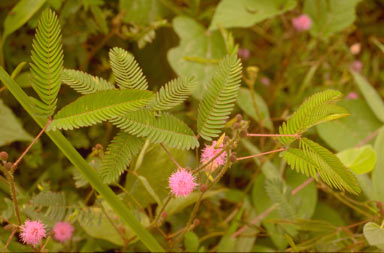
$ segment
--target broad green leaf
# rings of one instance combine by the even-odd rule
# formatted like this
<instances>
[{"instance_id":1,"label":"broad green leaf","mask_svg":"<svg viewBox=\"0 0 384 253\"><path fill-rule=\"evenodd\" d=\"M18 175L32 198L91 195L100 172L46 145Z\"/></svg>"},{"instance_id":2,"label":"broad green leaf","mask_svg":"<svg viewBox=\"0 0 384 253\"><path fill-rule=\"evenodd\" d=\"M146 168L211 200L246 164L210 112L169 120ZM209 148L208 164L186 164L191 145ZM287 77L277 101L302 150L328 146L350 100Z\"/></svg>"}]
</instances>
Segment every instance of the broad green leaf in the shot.
<instances>
[{"instance_id":1,"label":"broad green leaf","mask_svg":"<svg viewBox=\"0 0 384 253\"><path fill-rule=\"evenodd\" d=\"M178 46L169 50L167 56L169 62L174 71L180 76L194 76L198 84L193 91L193 96L196 98L201 99L216 67L216 61L225 56L226 52L224 41L221 35L218 31L214 32L207 32L205 28L194 20L188 17L182 16L177 16L172 23L175 31L179 37L180 41ZM193 59L187 59L188 57ZM213 59L214 63L211 62Z\"/></svg>"},{"instance_id":2,"label":"broad green leaf","mask_svg":"<svg viewBox=\"0 0 384 253\"><path fill-rule=\"evenodd\" d=\"M16 5L9 13L6 18L4 22L4 28L3 39L18 29L28 21L42 6L46 1L47 0L20 0Z\"/></svg>"},{"instance_id":3,"label":"broad green leaf","mask_svg":"<svg viewBox=\"0 0 384 253\"><path fill-rule=\"evenodd\" d=\"M296 205L296 214L298 218L310 219L314 212L317 201L317 190L313 181L293 197L293 200ZM264 175L260 175L255 182L252 191L252 201L257 213L260 214L274 204L272 203L265 190L265 181L266 179ZM267 220L281 218L278 211L274 210L261 222L271 236L273 242L279 249L283 249L286 247L287 243L283 233L286 229L289 230L289 227L282 225L275 226ZM303 183L307 178L306 176L299 174L292 170L286 170L286 184L292 189L293 189Z\"/></svg>"},{"instance_id":4,"label":"broad green leaf","mask_svg":"<svg viewBox=\"0 0 384 253\"><path fill-rule=\"evenodd\" d=\"M133 175L129 174L127 175L125 187L130 194L129 198L133 198L139 202L144 207L150 204L158 202L166 197L169 192L168 183L168 179L172 172L176 171L176 166L162 148L157 143L148 149L142 161L141 166L137 169L136 173L140 176L146 179L146 183L151 186L153 192L151 195L140 181ZM192 153L175 149L168 149L177 161L183 166L192 166L187 164L192 155ZM154 196L153 193L156 193Z\"/></svg>"},{"instance_id":5,"label":"broad green leaf","mask_svg":"<svg viewBox=\"0 0 384 253\"><path fill-rule=\"evenodd\" d=\"M362 93L365 99L365 100L373 112L380 121L384 123L384 103L382 99L375 89L368 82L364 77L357 72L353 71L351 71L351 72L356 84Z\"/></svg>"},{"instance_id":6,"label":"broad green leaf","mask_svg":"<svg viewBox=\"0 0 384 253\"><path fill-rule=\"evenodd\" d=\"M187 252L196 252L198 251L199 243L199 238L194 232L190 231L186 233L184 237L184 245Z\"/></svg>"},{"instance_id":7,"label":"broad green leaf","mask_svg":"<svg viewBox=\"0 0 384 253\"><path fill-rule=\"evenodd\" d=\"M310 31L311 35L317 37L321 37L322 39L326 39L335 33L339 32L343 30L354 22L355 18L355 6L362 0L305 0L304 5L303 12L309 15L312 21L312 25Z\"/></svg>"},{"instance_id":8,"label":"broad green leaf","mask_svg":"<svg viewBox=\"0 0 384 253\"><path fill-rule=\"evenodd\" d=\"M382 127L378 135L374 144L374 148L376 152L377 156L376 166L372 173L371 177L373 185L374 188L378 198L378 200L384 202L384 185L383 183L384 173L384 129Z\"/></svg>"},{"instance_id":9,"label":"broad green leaf","mask_svg":"<svg viewBox=\"0 0 384 253\"><path fill-rule=\"evenodd\" d=\"M222 0L219 4L216 9L209 29L212 30L216 29L220 26L227 28L234 27L249 27L254 25L268 18L276 16L294 8L297 2L296 0L239 0L235 1L231 0Z\"/></svg>"},{"instance_id":10,"label":"broad green leaf","mask_svg":"<svg viewBox=\"0 0 384 253\"><path fill-rule=\"evenodd\" d=\"M382 125L377 119L365 102L361 100L346 100L339 103L339 105L345 107L350 114L348 117L330 122L323 123L317 126L317 130L321 138L332 148L337 151L341 151L355 146L369 136Z\"/></svg>"},{"instance_id":11,"label":"broad green leaf","mask_svg":"<svg viewBox=\"0 0 384 253\"><path fill-rule=\"evenodd\" d=\"M276 179L280 179L281 177L278 170L270 160L268 160L262 165L261 169L266 178L270 180ZM254 154L261 153L259 149L248 140L246 139L242 139L241 142L246 149L248 150L249 154ZM253 159L257 166L260 166L261 162L260 161L257 157L253 158Z\"/></svg>"},{"instance_id":12,"label":"broad green leaf","mask_svg":"<svg viewBox=\"0 0 384 253\"><path fill-rule=\"evenodd\" d=\"M22 127L20 123L11 110L5 105L1 99L0 100L0 122L2 122L0 125L0 146L2 146L11 143L15 141L31 141L33 140L32 136L27 133Z\"/></svg>"},{"instance_id":13,"label":"broad green leaf","mask_svg":"<svg viewBox=\"0 0 384 253\"><path fill-rule=\"evenodd\" d=\"M245 88L240 88L239 93L237 99L237 103L239 106L243 111L245 113L257 122L260 122L260 119L259 119L252 101L252 97L249 89ZM270 117L268 108L265 102L261 96L255 92L255 99L260 115L261 118L264 122L264 124L268 129L273 130L273 125L271 120Z\"/></svg>"},{"instance_id":14,"label":"broad green leaf","mask_svg":"<svg viewBox=\"0 0 384 253\"><path fill-rule=\"evenodd\" d=\"M382 250L384 250L384 230L383 226L379 226L378 224L371 222L369 222L365 224L363 229L363 233L369 244L377 247L381 249Z\"/></svg>"},{"instance_id":15,"label":"broad green leaf","mask_svg":"<svg viewBox=\"0 0 384 253\"><path fill-rule=\"evenodd\" d=\"M97 207L94 207L89 210L87 214L88 218L84 219L80 218L77 220L86 233L95 238L102 239L113 243L120 246L124 244L122 239L120 235L113 226L108 219L102 212L101 208ZM113 214L113 212L110 212L107 214L112 216L111 218L115 223L117 218Z\"/></svg>"},{"instance_id":16,"label":"broad green leaf","mask_svg":"<svg viewBox=\"0 0 384 253\"><path fill-rule=\"evenodd\" d=\"M235 252L235 243L237 239L238 238L232 238L233 233L235 233L238 228L240 224L241 217L243 213L244 209L242 208L236 215L232 221L229 227L224 235L221 239L217 247L217 252Z\"/></svg>"},{"instance_id":17,"label":"broad green leaf","mask_svg":"<svg viewBox=\"0 0 384 253\"><path fill-rule=\"evenodd\" d=\"M123 116L127 112L135 111L146 105L153 97L153 93L148 91L140 90L130 90L107 90L85 95L76 100L63 108L55 115L54 120L49 126L49 130L63 129L65 130L88 126L119 116Z\"/></svg>"},{"instance_id":18,"label":"broad green leaf","mask_svg":"<svg viewBox=\"0 0 384 253\"><path fill-rule=\"evenodd\" d=\"M360 175L356 175L356 177L363 192L370 200L376 200L378 199L376 190L371 179L368 174L364 174Z\"/></svg>"},{"instance_id":19,"label":"broad green leaf","mask_svg":"<svg viewBox=\"0 0 384 253\"><path fill-rule=\"evenodd\" d=\"M343 164L357 174L364 174L368 173L374 169L376 162L376 153L372 147L371 145L367 145L357 148L351 148L338 153L337 156L343 163Z\"/></svg>"},{"instance_id":20,"label":"broad green leaf","mask_svg":"<svg viewBox=\"0 0 384 253\"><path fill-rule=\"evenodd\" d=\"M119 5L120 11L125 11L124 19L123 20L128 23L132 22L141 25L145 25L158 20L166 16L169 12L161 3L161 1L155 0L120 0Z\"/></svg>"},{"instance_id":21,"label":"broad green leaf","mask_svg":"<svg viewBox=\"0 0 384 253\"><path fill-rule=\"evenodd\" d=\"M124 227L126 239L134 235L132 231L128 228L112 210L108 204L104 201L101 202L102 207L107 214L111 220L107 218L100 207L89 207L88 211L82 211L87 212L77 219L79 223L86 233L95 238L102 239L113 243L120 246L124 246L124 243L119 232L115 229L111 222L112 221L118 227ZM149 220L147 216L143 213L136 213L136 215L142 224L145 226L149 225Z\"/></svg>"},{"instance_id":22,"label":"broad green leaf","mask_svg":"<svg viewBox=\"0 0 384 253\"><path fill-rule=\"evenodd\" d=\"M312 217L313 220L322 220L327 221L336 226L342 226L346 225L346 224L341 215L337 210L326 204L322 202L318 202L314 213Z\"/></svg>"}]
</instances>

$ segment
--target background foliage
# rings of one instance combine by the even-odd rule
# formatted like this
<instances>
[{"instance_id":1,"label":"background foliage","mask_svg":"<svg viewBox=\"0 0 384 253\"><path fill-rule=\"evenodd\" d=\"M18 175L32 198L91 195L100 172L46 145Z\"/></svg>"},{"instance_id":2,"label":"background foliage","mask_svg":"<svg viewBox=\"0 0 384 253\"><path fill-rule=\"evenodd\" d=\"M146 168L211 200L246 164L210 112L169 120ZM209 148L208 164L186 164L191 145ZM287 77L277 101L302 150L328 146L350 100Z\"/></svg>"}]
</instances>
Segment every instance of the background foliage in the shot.
<instances>
[{"instance_id":1,"label":"background foliage","mask_svg":"<svg viewBox=\"0 0 384 253\"><path fill-rule=\"evenodd\" d=\"M230 74L241 66L235 56L225 56L238 50L231 42L232 35L240 50L248 50L249 56L239 54L243 68L242 76L232 76L227 85L242 79L239 92L229 91L215 113L229 114L231 108L222 109L228 101L238 97L230 118L239 113L249 122L249 133L296 133L298 128L280 127L296 111L304 100L318 91L333 89L345 94L337 104L347 110L333 107L329 109L350 116L321 124L309 129L305 136L334 152L341 161L337 166L348 167L356 177L363 192L354 195L331 189L321 181L311 182L298 194L291 192L308 179L290 168L295 148L281 156L275 154L235 163L216 186L205 194L196 215L200 223L174 246L172 235L184 227L199 196L198 191L185 198L172 199L165 210L167 214L161 231L148 229L167 250L210 251L379 251L383 249L384 155L384 83L383 66L384 43L383 2L375 0L220 0L122 0L116 1L94 0L2 0L0 4L0 63L29 96L35 96L33 88L45 95L44 87L59 87L44 104L51 110L59 111L51 128L67 129L103 122L89 127L64 132L71 143L127 206L144 227L148 227L168 193L168 177L177 168L158 143L163 143L183 167L195 168L199 163L191 149L199 146L199 150L219 133L209 129L225 125L220 118L207 123L204 107L212 107L219 92L225 91L224 73L214 75L220 64ZM101 198L48 137L44 134L24 158L15 175L18 196L23 218L40 219L49 225L63 219L71 220L75 227L75 234L70 243L63 245L51 239L45 248L51 251L101 251L114 250L145 251L145 247L105 200ZM40 129L5 87L0 85L0 148L9 154L9 161L16 160ZM62 35L64 66L58 61L51 77L58 79L55 75L64 67L61 88L58 80L51 85L48 80L36 79L36 74L50 64L29 56L39 49L39 38L33 40L40 16L47 7L57 13ZM0 182L0 248L4 246L10 233L5 224L16 223L7 181L1 173ZM278 143L276 138L250 138L241 140L236 150L239 157L275 149ZM78 100L87 100L94 104L92 117L66 118L66 111L78 110ZM290 20L303 13L312 19L312 27L307 32L296 32ZM112 112L105 109L95 90L109 95L116 105ZM15 237L6 249L11 252L29 250ZM141 93L141 100L132 102L116 96L122 93ZM300 145L310 145L313 156L322 151L305 138ZM183 141L175 144L168 131L175 131ZM294 168L298 171L309 170L311 175L317 175L319 165L305 169ZM142 91L118 90L132 87L131 79L139 80L136 87ZM258 221L259 216L275 204L275 209ZM282 144L292 143L294 138L278 138ZM60 34L47 25L44 33ZM151 100L149 110L136 110ZM199 133L205 140L196 141L193 133ZM243 225L248 225L240 235L233 236ZM362 66L360 70L353 67L357 60ZM340 174L341 178L348 182L349 175ZM320 174L326 183L330 176ZM53 51L60 53L62 49L54 46ZM309 118L305 129L313 125ZM130 71L136 75L123 75Z\"/></svg>"}]
</instances>

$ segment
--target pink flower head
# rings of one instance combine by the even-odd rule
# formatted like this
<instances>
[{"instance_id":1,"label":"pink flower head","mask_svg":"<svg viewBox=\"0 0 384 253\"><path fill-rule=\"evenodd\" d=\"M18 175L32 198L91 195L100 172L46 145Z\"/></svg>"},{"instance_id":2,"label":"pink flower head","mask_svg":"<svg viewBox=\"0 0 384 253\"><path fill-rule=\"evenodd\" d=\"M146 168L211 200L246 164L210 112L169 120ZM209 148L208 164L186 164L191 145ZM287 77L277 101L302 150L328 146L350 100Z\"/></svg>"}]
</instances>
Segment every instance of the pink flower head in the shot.
<instances>
[{"instance_id":1,"label":"pink flower head","mask_svg":"<svg viewBox=\"0 0 384 253\"><path fill-rule=\"evenodd\" d=\"M350 92L346 97L346 99L357 99L358 98L358 94L355 92Z\"/></svg>"},{"instance_id":2,"label":"pink flower head","mask_svg":"<svg viewBox=\"0 0 384 253\"><path fill-rule=\"evenodd\" d=\"M195 182L195 178L192 174L192 173L184 169L179 169L171 175L169 179L169 185L171 189L171 191L176 197L183 196L188 196L194 189L197 185Z\"/></svg>"},{"instance_id":3,"label":"pink flower head","mask_svg":"<svg viewBox=\"0 0 384 253\"><path fill-rule=\"evenodd\" d=\"M269 86L270 84L270 79L268 77L264 76L261 78L261 83L265 86Z\"/></svg>"},{"instance_id":4,"label":"pink flower head","mask_svg":"<svg viewBox=\"0 0 384 253\"><path fill-rule=\"evenodd\" d=\"M53 229L54 233L54 237L57 241L64 242L68 240L72 237L72 234L74 229L72 225L70 223L66 222L57 222L54 227Z\"/></svg>"},{"instance_id":5,"label":"pink flower head","mask_svg":"<svg viewBox=\"0 0 384 253\"><path fill-rule=\"evenodd\" d=\"M304 14L301 15L297 17L292 19L292 24L297 31L300 32L304 31L309 30L312 24L312 21L308 15Z\"/></svg>"},{"instance_id":6,"label":"pink flower head","mask_svg":"<svg viewBox=\"0 0 384 253\"><path fill-rule=\"evenodd\" d=\"M213 158L219 153L222 151L223 144L222 144L217 148L215 148L215 146L217 142L215 141L214 140L210 146L208 145L203 149L201 157L201 161L203 164L208 162ZM222 165L226 162L227 155L226 152L223 152L215 159L213 161L208 167L207 165L207 169L212 172L213 171L218 167Z\"/></svg>"},{"instance_id":7,"label":"pink flower head","mask_svg":"<svg viewBox=\"0 0 384 253\"><path fill-rule=\"evenodd\" d=\"M352 62L349 67L350 67L351 70L355 71L360 73L362 70L362 66L363 68L362 62L358 60L356 60Z\"/></svg>"},{"instance_id":8,"label":"pink flower head","mask_svg":"<svg viewBox=\"0 0 384 253\"><path fill-rule=\"evenodd\" d=\"M244 48L239 48L238 51L238 56L244 60L247 60L248 59L250 55L250 51L248 49Z\"/></svg>"},{"instance_id":9,"label":"pink flower head","mask_svg":"<svg viewBox=\"0 0 384 253\"><path fill-rule=\"evenodd\" d=\"M34 246L40 243L41 241L46 235L44 224L39 221L33 221L27 220L21 227L21 232L20 236L22 241L26 244L29 244Z\"/></svg>"}]
</instances>

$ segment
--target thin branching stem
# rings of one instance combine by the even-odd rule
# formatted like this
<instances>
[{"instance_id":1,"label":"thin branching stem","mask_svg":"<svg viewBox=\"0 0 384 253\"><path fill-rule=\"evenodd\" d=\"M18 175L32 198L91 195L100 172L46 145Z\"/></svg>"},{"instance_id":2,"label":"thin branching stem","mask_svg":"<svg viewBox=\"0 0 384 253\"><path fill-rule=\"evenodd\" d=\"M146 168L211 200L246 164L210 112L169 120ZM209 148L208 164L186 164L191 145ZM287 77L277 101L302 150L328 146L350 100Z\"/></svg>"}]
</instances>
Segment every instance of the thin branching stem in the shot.
<instances>
[{"instance_id":1,"label":"thin branching stem","mask_svg":"<svg viewBox=\"0 0 384 253\"><path fill-rule=\"evenodd\" d=\"M10 171L11 174L13 174L16 169L18 165L26 154L27 154L34 144L38 141L41 136L45 131L50 124L51 124L52 120L53 119L49 119L45 126L42 129L39 133L34 139L31 143L15 162L14 162Z\"/></svg>"},{"instance_id":2,"label":"thin branching stem","mask_svg":"<svg viewBox=\"0 0 384 253\"><path fill-rule=\"evenodd\" d=\"M170 193L167 198L161 207L160 211L157 214L154 220L150 226L150 227L155 226L155 227L157 226L157 222L158 222L161 216L161 215L164 211L167 206L170 202L171 198L172 200L172 196Z\"/></svg>"},{"instance_id":3,"label":"thin branching stem","mask_svg":"<svg viewBox=\"0 0 384 253\"><path fill-rule=\"evenodd\" d=\"M4 244L4 249L3 247L2 253L6 253L5 252L13 237L17 231L17 229L15 228L13 228L11 233L5 245Z\"/></svg>"},{"instance_id":4,"label":"thin branching stem","mask_svg":"<svg viewBox=\"0 0 384 253\"><path fill-rule=\"evenodd\" d=\"M244 232L249 226L254 225L262 220L266 217L280 205L277 203L274 204L262 213L249 222L249 224L245 225L235 232L232 236L232 238L235 238ZM291 191L291 196L293 196L300 192L303 189L313 181L313 178L309 178L297 187Z\"/></svg>"},{"instance_id":5,"label":"thin branching stem","mask_svg":"<svg viewBox=\"0 0 384 253\"><path fill-rule=\"evenodd\" d=\"M173 156L161 142L160 145L167 154L177 167L178 168L182 168L180 165Z\"/></svg>"},{"instance_id":6,"label":"thin branching stem","mask_svg":"<svg viewBox=\"0 0 384 253\"><path fill-rule=\"evenodd\" d=\"M287 149L283 147L284 148L282 148L275 150L265 152L253 155L242 157L237 158L238 162L240 160L244 160L246 159L258 157L273 153L284 151Z\"/></svg>"},{"instance_id":7,"label":"thin branching stem","mask_svg":"<svg viewBox=\"0 0 384 253\"><path fill-rule=\"evenodd\" d=\"M298 134L258 134L248 133L247 136L250 137L291 137L300 138L300 135Z\"/></svg>"}]
</instances>

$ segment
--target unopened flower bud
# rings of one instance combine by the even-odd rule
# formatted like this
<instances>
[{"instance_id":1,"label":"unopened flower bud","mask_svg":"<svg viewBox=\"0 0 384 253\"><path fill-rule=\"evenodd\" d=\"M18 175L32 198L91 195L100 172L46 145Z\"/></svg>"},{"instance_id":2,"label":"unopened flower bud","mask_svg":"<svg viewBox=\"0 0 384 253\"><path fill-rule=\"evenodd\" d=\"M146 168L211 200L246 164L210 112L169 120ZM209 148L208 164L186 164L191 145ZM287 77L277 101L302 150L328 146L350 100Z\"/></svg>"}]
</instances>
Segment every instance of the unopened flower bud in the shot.
<instances>
[{"instance_id":1,"label":"unopened flower bud","mask_svg":"<svg viewBox=\"0 0 384 253\"><path fill-rule=\"evenodd\" d=\"M168 215L167 214L166 212L162 212L161 215L162 218L165 219L166 219Z\"/></svg>"},{"instance_id":2,"label":"unopened flower bud","mask_svg":"<svg viewBox=\"0 0 384 253\"><path fill-rule=\"evenodd\" d=\"M237 161L237 157L235 152L231 154L230 159L231 162L234 163Z\"/></svg>"},{"instance_id":3,"label":"unopened flower bud","mask_svg":"<svg viewBox=\"0 0 384 253\"><path fill-rule=\"evenodd\" d=\"M240 128L241 125L237 122L233 124L233 128L236 129Z\"/></svg>"},{"instance_id":4,"label":"unopened flower bud","mask_svg":"<svg viewBox=\"0 0 384 253\"><path fill-rule=\"evenodd\" d=\"M4 151L3 151L1 152L0 153L0 160L6 161L8 158L8 153Z\"/></svg>"},{"instance_id":5,"label":"unopened flower bud","mask_svg":"<svg viewBox=\"0 0 384 253\"><path fill-rule=\"evenodd\" d=\"M206 192L208 188L209 187L205 184L201 184L200 187L200 191L202 192Z\"/></svg>"},{"instance_id":6,"label":"unopened flower bud","mask_svg":"<svg viewBox=\"0 0 384 253\"><path fill-rule=\"evenodd\" d=\"M195 220L194 218L193 224L195 227L199 225L200 223L200 221L197 217Z\"/></svg>"},{"instance_id":7,"label":"unopened flower bud","mask_svg":"<svg viewBox=\"0 0 384 253\"><path fill-rule=\"evenodd\" d=\"M243 119L243 118L241 114L237 114L236 117L237 120L240 121Z\"/></svg>"},{"instance_id":8,"label":"unopened flower bud","mask_svg":"<svg viewBox=\"0 0 384 253\"><path fill-rule=\"evenodd\" d=\"M95 147L95 149L99 150L103 150L103 146L100 144L96 144Z\"/></svg>"},{"instance_id":9,"label":"unopened flower bud","mask_svg":"<svg viewBox=\"0 0 384 253\"><path fill-rule=\"evenodd\" d=\"M224 139L223 143L224 141L224 143L228 143L230 139L228 136L225 136Z\"/></svg>"},{"instance_id":10,"label":"unopened flower bud","mask_svg":"<svg viewBox=\"0 0 384 253\"><path fill-rule=\"evenodd\" d=\"M242 137L242 138L247 136L247 131L246 130L242 130L241 132L240 130L240 137Z\"/></svg>"}]
</instances>

